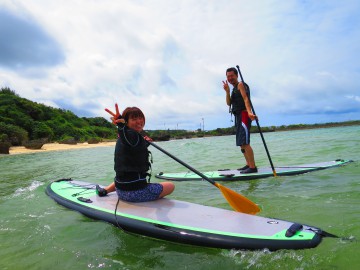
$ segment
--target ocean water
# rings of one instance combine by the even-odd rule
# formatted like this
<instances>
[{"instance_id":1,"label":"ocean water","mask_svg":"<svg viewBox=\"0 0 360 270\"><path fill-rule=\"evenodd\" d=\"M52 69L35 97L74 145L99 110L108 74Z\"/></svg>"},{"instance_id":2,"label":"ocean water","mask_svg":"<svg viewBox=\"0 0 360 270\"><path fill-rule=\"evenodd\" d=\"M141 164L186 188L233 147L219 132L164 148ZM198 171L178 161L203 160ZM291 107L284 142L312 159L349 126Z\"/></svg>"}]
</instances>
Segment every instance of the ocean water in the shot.
<instances>
[{"instance_id":1,"label":"ocean water","mask_svg":"<svg viewBox=\"0 0 360 270\"><path fill-rule=\"evenodd\" d=\"M78 180L107 184L113 180L113 147L107 147L28 154L0 156L0 238L0 269L220 269L360 269L360 183L359 178L360 126L265 133L265 139L275 166L285 166L334 160L340 158L355 161L345 166L294 176L275 177L248 181L220 183L258 203L262 210L258 215L277 218L317 226L342 238L325 238L317 248L302 250L285 250L270 252L266 250L253 251L226 250L184 245L128 234L113 226L100 221L95 221L57 204L45 194L46 186L53 180L68 177ZM225 168L237 168L245 164L240 151L235 145L235 136L216 137L169 141L157 143L163 148L198 170L203 171ZM176 182L176 189L170 198L229 209L230 207L217 188L205 181ZM180 172L188 170L154 148L150 147L154 159L153 174L160 172ZM260 135L253 134L251 140L258 167L270 166ZM153 177L152 182L161 181Z\"/></svg>"}]
</instances>

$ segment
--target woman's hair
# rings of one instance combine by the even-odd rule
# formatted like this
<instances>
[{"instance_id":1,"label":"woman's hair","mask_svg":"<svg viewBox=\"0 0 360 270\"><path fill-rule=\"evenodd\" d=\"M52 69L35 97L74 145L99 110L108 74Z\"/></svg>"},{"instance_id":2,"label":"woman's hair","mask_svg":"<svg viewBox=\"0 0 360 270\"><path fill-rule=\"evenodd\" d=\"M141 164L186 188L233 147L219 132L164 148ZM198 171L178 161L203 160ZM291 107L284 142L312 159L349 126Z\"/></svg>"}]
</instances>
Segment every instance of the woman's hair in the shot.
<instances>
[{"instance_id":1,"label":"woman's hair","mask_svg":"<svg viewBox=\"0 0 360 270\"><path fill-rule=\"evenodd\" d=\"M122 116L127 123L130 118L135 118L139 117L144 119L144 125L145 123L145 117L142 111L137 107L128 107L123 111Z\"/></svg>"}]
</instances>

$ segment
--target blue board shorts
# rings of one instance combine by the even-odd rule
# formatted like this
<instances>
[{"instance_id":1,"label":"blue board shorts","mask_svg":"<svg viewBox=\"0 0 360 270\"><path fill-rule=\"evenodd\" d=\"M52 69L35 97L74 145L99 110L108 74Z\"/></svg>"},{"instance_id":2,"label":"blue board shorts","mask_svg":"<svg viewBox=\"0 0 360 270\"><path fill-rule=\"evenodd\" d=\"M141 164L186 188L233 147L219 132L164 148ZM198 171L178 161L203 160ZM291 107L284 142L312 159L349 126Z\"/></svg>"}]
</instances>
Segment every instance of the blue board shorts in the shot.
<instances>
[{"instance_id":1,"label":"blue board shorts","mask_svg":"<svg viewBox=\"0 0 360 270\"><path fill-rule=\"evenodd\" d=\"M242 111L240 112L235 114L236 135L236 145L239 146L246 145L250 144L250 136L251 120L248 116L248 115L247 111Z\"/></svg>"},{"instance_id":2,"label":"blue board shorts","mask_svg":"<svg viewBox=\"0 0 360 270\"><path fill-rule=\"evenodd\" d=\"M151 201L159 199L160 194L163 190L163 186L161 184L157 183L149 183L145 188L137 190L126 191L124 190L116 189L117 194L120 199L124 201L133 202L144 202Z\"/></svg>"}]
</instances>

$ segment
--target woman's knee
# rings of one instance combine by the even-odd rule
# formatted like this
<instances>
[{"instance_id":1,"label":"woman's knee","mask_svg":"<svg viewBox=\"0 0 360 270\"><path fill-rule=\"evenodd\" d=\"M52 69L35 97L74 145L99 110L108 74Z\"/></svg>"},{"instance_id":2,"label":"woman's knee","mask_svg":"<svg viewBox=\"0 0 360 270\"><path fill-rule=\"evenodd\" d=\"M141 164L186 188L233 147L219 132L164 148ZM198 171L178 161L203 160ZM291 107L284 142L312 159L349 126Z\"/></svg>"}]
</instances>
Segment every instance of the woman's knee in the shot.
<instances>
[{"instance_id":1,"label":"woman's knee","mask_svg":"<svg viewBox=\"0 0 360 270\"><path fill-rule=\"evenodd\" d=\"M164 182L160 184L163 186L163 190L160 195L160 197L162 197L170 194L174 191L175 187L175 185L171 182Z\"/></svg>"}]
</instances>

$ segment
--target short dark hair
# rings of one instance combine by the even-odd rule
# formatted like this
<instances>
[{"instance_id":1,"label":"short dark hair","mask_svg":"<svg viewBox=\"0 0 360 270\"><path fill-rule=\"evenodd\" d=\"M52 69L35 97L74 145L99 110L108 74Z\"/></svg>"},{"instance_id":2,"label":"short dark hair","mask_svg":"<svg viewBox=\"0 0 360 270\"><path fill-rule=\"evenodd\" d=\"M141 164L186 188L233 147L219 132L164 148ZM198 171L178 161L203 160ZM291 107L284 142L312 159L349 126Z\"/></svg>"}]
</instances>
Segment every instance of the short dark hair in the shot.
<instances>
[{"instance_id":1,"label":"short dark hair","mask_svg":"<svg viewBox=\"0 0 360 270\"><path fill-rule=\"evenodd\" d=\"M142 111L137 107L128 107L123 111L122 116L127 123L130 117L131 118L135 118L139 117L144 119L144 124L145 122L145 117Z\"/></svg>"},{"instance_id":2,"label":"short dark hair","mask_svg":"<svg viewBox=\"0 0 360 270\"><path fill-rule=\"evenodd\" d=\"M234 72L236 76L238 76L238 72L236 68L235 67L231 67L227 69L226 72L226 73L229 72Z\"/></svg>"}]
</instances>

